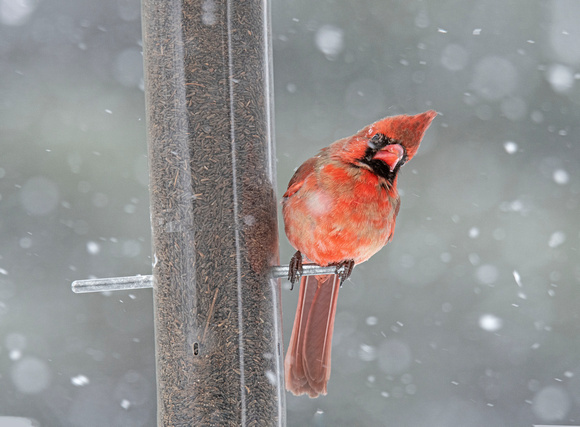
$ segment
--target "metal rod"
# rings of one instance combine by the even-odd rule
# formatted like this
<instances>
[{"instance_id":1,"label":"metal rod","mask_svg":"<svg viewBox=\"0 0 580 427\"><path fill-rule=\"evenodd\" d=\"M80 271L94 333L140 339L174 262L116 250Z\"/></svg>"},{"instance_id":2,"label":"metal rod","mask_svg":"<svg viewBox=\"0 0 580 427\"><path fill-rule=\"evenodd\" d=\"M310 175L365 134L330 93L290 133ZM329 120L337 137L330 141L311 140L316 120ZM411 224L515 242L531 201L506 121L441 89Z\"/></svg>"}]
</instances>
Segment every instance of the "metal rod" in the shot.
<instances>
[{"instance_id":1,"label":"metal rod","mask_svg":"<svg viewBox=\"0 0 580 427\"><path fill-rule=\"evenodd\" d=\"M136 276L120 277L77 280L72 283L72 291L75 293L83 293L100 292L124 290L130 290L152 288L153 286L153 275L138 275Z\"/></svg>"},{"instance_id":2,"label":"metal rod","mask_svg":"<svg viewBox=\"0 0 580 427\"><path fill-rule=\"evenodd\" d=\"M322 275L329 274L336 274L336 266L325 266L325 267L314 264L303 264L302 276ZM281 266L275 266L271 268L271 274L273 278L287 278L289 271L289 265L283 265Z\"/></svg>"},{"instance_id":3,"label":"metal rod","mask_svg":"<svg viewBox=\"0 0 580 427\"><path fill-rule=\"evenodd\" d=\"M136 276L77 280L72 283L72 291L75 293L84 293L141 289L153 288L153 275L138 275ZM336 267L332 266L323 267L315 264L304 264L302 276L331 274L335 273ZM276 266L271 268L271 278L288 278L288 265Z\"/></svg>"}]
</instances>

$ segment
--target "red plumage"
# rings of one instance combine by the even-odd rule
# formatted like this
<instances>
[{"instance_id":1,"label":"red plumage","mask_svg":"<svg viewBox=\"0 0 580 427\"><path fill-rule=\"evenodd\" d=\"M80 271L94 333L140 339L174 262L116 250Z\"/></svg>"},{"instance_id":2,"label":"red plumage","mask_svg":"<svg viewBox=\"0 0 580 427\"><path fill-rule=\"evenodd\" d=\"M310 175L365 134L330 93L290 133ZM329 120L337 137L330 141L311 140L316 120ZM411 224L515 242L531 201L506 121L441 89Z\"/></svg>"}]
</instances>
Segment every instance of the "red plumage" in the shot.
<instances>
[{"instance_id":1,"label":"red plumage","mask_svg":"<svg viewBox=\"0 0 580 427\"><path fill-rule=\"evenodd\" d=\"M339 284L348 277L353 265L366 261L392 239L400 203L397 187L397 177L400 167L414 156L425 132L437 113L432 110L413 116L402 115L384 118L362 129L353 136L336 141L302 164L293 176L283 197L283 211L286 233L290 242L298 251L292 261L291 281L300 277L302 255L310 261L323 266L337 265L337 275L302 277L298 304L294 326L285 362L287 389L295 394L308 394L312 398L325 393L330 373L330 352Z\"/></svg>"}]
</instances>

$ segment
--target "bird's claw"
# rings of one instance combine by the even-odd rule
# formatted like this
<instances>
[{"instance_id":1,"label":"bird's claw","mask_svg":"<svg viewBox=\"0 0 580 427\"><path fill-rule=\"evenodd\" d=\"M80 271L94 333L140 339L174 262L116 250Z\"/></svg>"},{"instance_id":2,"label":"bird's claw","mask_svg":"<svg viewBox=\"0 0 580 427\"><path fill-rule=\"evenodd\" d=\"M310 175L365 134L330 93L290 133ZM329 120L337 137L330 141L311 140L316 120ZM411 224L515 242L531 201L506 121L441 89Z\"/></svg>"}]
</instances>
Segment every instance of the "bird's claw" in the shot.
<instances>
[{"instance_id":1,"label":"bird's claw","mask_svg":"<svg viewBox=\"0 0 580 427\"><path fill-rule=\"evenodd\" d=\"M349 260L342 261L336 264L336 274L339 276L340 280L340 286L342 287L343 282L347 279L348 279L352 272L354 268L355 264L354 260L351 259Z\"/></svg>"},{"instance_id":2,"label":"bird's claw","mask_svg":"<svg viewBox=\"0 0 580 427\"><path fill-rule=\"evenodd\" d=\"M302 256L300 251L297 251L292 257L289 264L288 280L291 282L291 289L293 291L294 283L299 280L302 275L303 271L302 264Z\"/></svg>"}]
</instances>

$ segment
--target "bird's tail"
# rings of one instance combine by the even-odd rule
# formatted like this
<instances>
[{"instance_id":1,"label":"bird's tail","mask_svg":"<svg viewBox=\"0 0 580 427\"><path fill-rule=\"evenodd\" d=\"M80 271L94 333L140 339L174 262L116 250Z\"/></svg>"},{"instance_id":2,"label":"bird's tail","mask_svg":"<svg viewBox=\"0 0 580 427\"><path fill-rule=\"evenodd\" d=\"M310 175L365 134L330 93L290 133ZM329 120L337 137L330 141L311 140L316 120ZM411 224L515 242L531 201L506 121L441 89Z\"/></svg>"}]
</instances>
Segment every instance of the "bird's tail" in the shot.
<instances>
[{"instance_id":1,"label":"bird's tail","mask_svg":"<svg viewBox=\"0 0 580 427\"><path fill-rule=\"evenodd\" d=\"M340 281L339 276L333 274L318 276L302 276L300 283L299 299L292 333L285 360L285 370L286 388L295 395L306 394L312 397L327 393L327 383L330 377L331 363L331 346Z\"/></svg>"}]
</instances>

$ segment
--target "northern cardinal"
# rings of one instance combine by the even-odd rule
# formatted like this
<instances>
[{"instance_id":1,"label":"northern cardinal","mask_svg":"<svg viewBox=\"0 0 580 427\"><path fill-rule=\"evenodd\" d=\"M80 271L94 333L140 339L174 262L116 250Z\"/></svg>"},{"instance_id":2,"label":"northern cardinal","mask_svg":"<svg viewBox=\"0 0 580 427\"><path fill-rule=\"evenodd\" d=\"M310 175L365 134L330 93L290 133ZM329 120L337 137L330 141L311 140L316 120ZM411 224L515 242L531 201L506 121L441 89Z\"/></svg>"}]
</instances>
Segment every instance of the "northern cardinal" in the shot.
<instances>
[{"instance_id":1,"label":"northern cardinal","mask_svg":"<svg viewBox=\"0 0 580 427\"><path fill-rule=\"evenodd\" d=\"M414 116L402 115L387 117L364 128L352 136L336 141L302 164L294 174L283 197L283 214L286 233L291 244L297 251L291 260L289 278L293 284L301 276L303 259L324 266L336 266L335 274L319 276L305 276L301 278L298 304L292 333L285 361L286 388L296 395L307 394L311 397L326 394L331 365L331 345L339 287L350 275L354 266L367 260L392 239L400 203L397 187L397 176L401 166L415 155L425 132L437 113L432 110Z\"/></svg>"}]
</instances>

